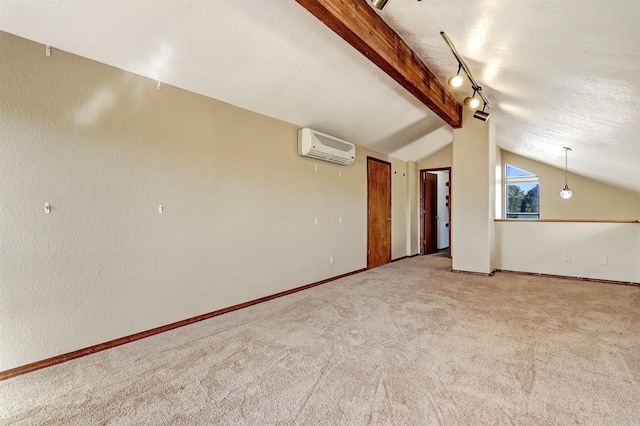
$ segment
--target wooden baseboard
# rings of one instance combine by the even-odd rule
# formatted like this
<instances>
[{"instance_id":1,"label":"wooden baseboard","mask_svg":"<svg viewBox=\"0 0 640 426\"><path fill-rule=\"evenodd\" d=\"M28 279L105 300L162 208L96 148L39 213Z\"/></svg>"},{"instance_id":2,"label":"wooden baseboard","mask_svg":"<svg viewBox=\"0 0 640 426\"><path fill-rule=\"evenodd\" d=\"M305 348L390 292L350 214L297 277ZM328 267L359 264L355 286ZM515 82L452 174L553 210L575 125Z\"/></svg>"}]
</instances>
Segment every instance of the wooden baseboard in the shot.
<instances>
[{"instance_id":1,"label":"wooden baseboard","mask_svg":"<svg viewBox=\"0 0 640 426\"><path fill-rule=\"evenodd\" d=\"M492 272L488 273L484 273L469 271L459 270L455 269L451 269L451 272L464 274L473 275L490 277L494 275L497 270L494 269Z\"/></svg>"},{"instance_id":2,"label":"wooden baseboard","mask_svg":"<svg viewBox=\"0 0 640 426\"><path fill-rule=\"evenodd\" d=\"M257 299L232 306L183 320L134 334L71 352L46 359L8 370L0 371L0 381L37 370L48 367L81 357L125 344L171 330L214 317L223 314L294 293L365 271L367 269L361 269L316 282L292 289Z\"/></svg>"},{"instance_id":3,"label":"wooden baseboard","mask_svg":"<svg viewBox=\"0 0 640 426\"><path fill-rule=\"evenodd\" d=\"M452 269L451 272L465 274L490 277L497 272L533 276L575 280L611 284L633 286L640 286L640 283L610 280L578 277L549 274L517 271L499 269L495 269L490 273L483 273Z\"/></svg>"},{"instance_id":4,"label":"wooden baseboard","mask_svg":"<svg viewBox=\"0 0 640 426\"><path fill-rule=\"evenodd\" d=\"M589 278L569 276L551 274L537 273L516 271L499 269L498 268L497 272L525 275L545 277L553 278L566 279L577 280L582 281L595 282L609 284L621 285L632 286L640 286L640 283L611 280Z\"/></svg>"}]
</instances>

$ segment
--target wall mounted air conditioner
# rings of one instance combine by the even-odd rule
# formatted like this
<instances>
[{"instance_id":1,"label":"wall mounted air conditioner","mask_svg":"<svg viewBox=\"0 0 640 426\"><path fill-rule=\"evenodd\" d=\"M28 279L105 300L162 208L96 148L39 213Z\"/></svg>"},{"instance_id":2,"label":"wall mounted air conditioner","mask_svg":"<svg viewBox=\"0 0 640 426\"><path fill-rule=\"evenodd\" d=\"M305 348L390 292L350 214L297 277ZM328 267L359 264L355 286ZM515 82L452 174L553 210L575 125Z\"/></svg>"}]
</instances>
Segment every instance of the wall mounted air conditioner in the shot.
<instances>
[{"instance_id":1,"label":"wall mounted air conditioner","mask_svg":"<svg viewBox=\"0 0 640 426\"><path fill-rule=\"evenodd\" d=\"M303 128L298 130L298 153L300 156L309 157L330 162L346 165L352 164L355 159L355 145L350 143L308 128Z\"/></svg>"}]
</instances>

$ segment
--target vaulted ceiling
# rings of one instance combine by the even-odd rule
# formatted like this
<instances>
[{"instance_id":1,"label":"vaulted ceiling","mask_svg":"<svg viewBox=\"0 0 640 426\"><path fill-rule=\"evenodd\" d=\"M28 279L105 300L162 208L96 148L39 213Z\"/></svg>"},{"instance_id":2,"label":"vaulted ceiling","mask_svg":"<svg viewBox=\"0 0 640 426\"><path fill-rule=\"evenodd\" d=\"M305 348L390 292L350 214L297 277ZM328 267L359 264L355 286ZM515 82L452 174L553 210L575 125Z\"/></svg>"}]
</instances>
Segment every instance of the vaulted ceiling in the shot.
<instances>
[{"instance_id":1,"label":"vaulted ceiling","mask_svg":"<svg viewBox=\"0 0 640 426\"><path fill-rule=\"evenodd\" d=\"M309 127L405 160L417 160L451 143L451 127L399 84L293 0L129 1L28 1L0 0L0 30L60 49L301 126ZM497 143L501 148L559 168L564 168L564 146L572 147L568 168L573 172L640 193L640 2L636 0L549 0L484 0L390 0L385 10L376 12L412 49L443 85L458 65L439 33L446 30L491 104L491 120L495 122ZM459 102L472 92L468 81L459 89L449 89Z\"/></svg>"}]
</instances>

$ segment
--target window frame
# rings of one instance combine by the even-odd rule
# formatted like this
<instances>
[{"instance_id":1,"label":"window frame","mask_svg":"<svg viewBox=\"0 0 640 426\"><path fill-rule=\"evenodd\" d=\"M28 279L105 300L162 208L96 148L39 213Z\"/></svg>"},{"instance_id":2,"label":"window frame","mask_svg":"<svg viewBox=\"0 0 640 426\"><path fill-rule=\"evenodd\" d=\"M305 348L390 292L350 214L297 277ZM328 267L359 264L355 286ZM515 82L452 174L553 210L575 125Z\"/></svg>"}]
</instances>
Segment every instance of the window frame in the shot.
<instances>
[{"instance_id":1,"label":"window frame","mask_svg":"<svg viewBox=\"0 0 640 426\"><path fill-rule=\"evenodd\" d=\"M504 166L504 208L503 210L505 219L512 220L539 220L541 213L541 188L539 176L529 171L505 162ZM538 208L537 217L533 217L533 213L529 213L532 217L516 217L518 218L509 217L508 206L509 208L509 193L508 189L509 185L520 184L533 184L533 183L537 184L538 190ZM531 176L524 176L508 177L507 174L508 167L512 167L531 174Z\"/></svg>"}]
</instances>

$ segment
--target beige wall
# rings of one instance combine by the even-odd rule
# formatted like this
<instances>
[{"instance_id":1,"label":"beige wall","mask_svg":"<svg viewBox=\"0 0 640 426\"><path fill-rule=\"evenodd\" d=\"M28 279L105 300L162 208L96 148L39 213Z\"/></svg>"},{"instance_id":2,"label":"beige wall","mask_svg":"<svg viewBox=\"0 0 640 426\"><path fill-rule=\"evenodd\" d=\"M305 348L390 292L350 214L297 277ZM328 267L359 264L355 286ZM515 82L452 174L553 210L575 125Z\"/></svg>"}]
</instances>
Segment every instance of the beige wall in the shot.
<instances>
[{"instance_id":1,"label":"beige wall","mask_svg":"<svg viewBox=\"0 0 640 426\"><path fill-rule=\"evenodd\" d=\"M407 204L408 200L407 195L408 178L407 173L407 163L401 160L390 158L392 165L392 255L391 259L397 259L408 255L407 250L407 234L406 232L408 223L407 208Z\"/></svg>"},{"instance_id":2,"label":"beige wall","mask_svg":"<svg viewBox=\"0 0 640 426\"><path fill-rule=\"evenodd\" d=\"M3 133L0 148L0 270L3 274L0 289L0 370L5 370L366 267L366 155L370 155L393 162L393 254L397 258L407 254L407 180L405 163L358 147L357 162L347 167L299 157L296 152L296 125L282 122L166 85L158 91L154 81L54 49L51 57L45 57L43 46L0 32L0 127ZM44 215L44 204L51 203L51 214Z\"/></svg>"},{"instance_id":3,"label":"beige wall","mask_svg":"<svg viewBox=\"0 0 640 426\"><path fill-rule=\"evenodd\" d=\"M528 222L511 221L496 223L497 242L495 264L498 269L630 282L640 282L640 225L636 223L542 222ZM502 150L502 166L499 177L504 175L504 164L510 164L538 175L540 184L540 207L541 219L640 219L640 195L570 173L569 182L574 196L568 200L561 199L559 193L564 183L564 171ZM565 255L569 255L570 261L565 262ZM601 264L602 258L606 258L606 265Z\"/></svg>"},{"instance_id":4,"label":"beige wall","mask_svg":"<svg viewBox=\"0 0 640 426\"><path fill-rule=\"evenodd\" d=\"M502 162L510 164L538 175L540 184L540 219L624 219L628 220L640 219L640 194L635 193L583 177L569 172L569 185L573 192L572 198L565 200L560 198L559 194L564 184L564 169L557 168L502 150Z\"/></svg>"},{"instance_id":5,"label":"beige wall","mask_svg":"<svg viewBox=\"0 0 640 426\"><path fill-rule=\"evenodd\" d=\"M435 168L440 168L451 167L453 163L453 144L451 143L429 156L422 159L418 162L418 170L424 169Z\"/></svg>"},{"instance_id":6,"label":"beige wall","mask_svg":"<svg viewBox=\"0 0 640 426\"><path fill-rule=\"evenodd\" d=\"M420 221L419 206L420 208L419 189L420 184L418 163L414 162L407 162L407 174L408 178L407 183L407 218L408 222L407 229L407 255L412 255L419 254L420 250L419 243Z\"/></svg>"},{"instance_id":7,"label":"beige wall","mask_svg":"<svg viewBox=\"0 0 640 426\"><path fill-rule=\"evenodd\" d=\"M452 267L456 270L481 273L489 273L493 270L494 234L494 194L495 172L494 167L496 158L493 125L493 120L485 122L473 118L473 111L463 108L463 128L453 130L453 162L451 180L451 212L452 220L451 237Z\"/></svg>"},{"instance_id":8,"label":"beige wall","mask_svg":"<svg viewBox=\"0 0 640 426\"><path fill-rule=\"evenodd\" d=\"M640 223L623 223L557 222L527 222L515 221L496 222L497 249L496 268L513 271L526 272L640 283ZM565 255L570 256L565 261Z\"/></svg>"},{"instance_id":9,"label":"beige wall","mask_svg":"<svg viewBox=\"0 0 640 426\"><path fill-rule=\"evenodd\" d=\"M564 200L559 197L559 193L564 183L564 169L559 169L497 148L496 153L496 218L502 218L504 213L503 200L504 194L503 189L504 163L508 163L532 172L540 177L541 193L540 192L541 219L640 219L640 194L634 193L577 175L569 173L569 182L574 194L570 200ZM418 169L450 167L452 163L453 143L418 162Z\"/></svg>"}]
</instances>

